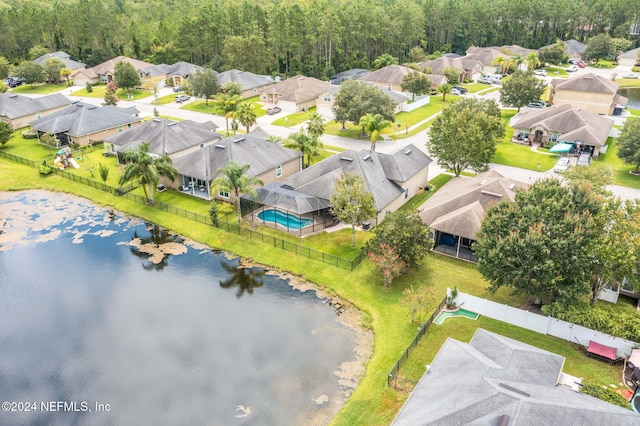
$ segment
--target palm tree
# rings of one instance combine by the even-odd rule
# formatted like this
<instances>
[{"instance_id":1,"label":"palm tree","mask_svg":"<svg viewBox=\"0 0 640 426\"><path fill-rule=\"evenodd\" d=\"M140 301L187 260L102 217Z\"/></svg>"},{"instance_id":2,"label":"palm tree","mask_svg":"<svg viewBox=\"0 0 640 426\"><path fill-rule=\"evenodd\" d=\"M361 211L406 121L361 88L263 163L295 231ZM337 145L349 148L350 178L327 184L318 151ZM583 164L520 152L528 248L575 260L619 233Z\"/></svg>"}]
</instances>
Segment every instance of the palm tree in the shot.
<instances>
[{"instance_id":1,"label":"palm tree","mask_svg":"<svg viewBox=\"0 0 640 426\"><path fill-rule=\"evenodd\" d=\"M309 134L317 139L324 134L325 126L325 119L321 115L315 112L310 115L306 128L306 129Z\"/></svg>"},{"instance_id":2,"label":"palm tree","mask_svg":"<svg viewBox=\"0 0 640 426\"><path fill-rule=\"evenodd\" d=\"M148 203L153 204L154 200L153 196L159 180L160 176L167 177L173 181L178 175L177 169L173 167L171 158L166 155L160 156L156 156L149 153L150 146L149 142L143 142L137 150L129 149L122 155L126 165L119 182L120 185L133 180L138 180L142 186Z\"/></svg>"},{"instance_id":3,"label":"palm tree","mask_svg":"<svg viewBox=\"0 0 640 426\"><path fill-rule=\"evenodd\" d=\"M282 141L282 137L281 137L277 135L271 134L265 139L269 142L275 143L279 143Z\"/></svg>"},{"instance_id":4,"label":"palm tree","mask_svg":"<svg viewBox=\"0 0 640 426\"><path fill-rule=\"evenodd\" d=\"M528 54L526 58L525 57L525 62L527 65L528 70L532 70L538 68L541 64L541 62L537 53L533 52L529 54Z\"/></svg>"},{"instance_id":5,"label":"palm tree","mask_svg":"<svg viewBox=\"0 0 640 426\"><path fill-rule=\"evenodd\" d=\"M494 65L498 67L498 73L503 74L503 72L507 62L502 56L498 56L492 61L492 65Z\"/></svg>"},{"instance_id":6,"label":"palm tree","mask_svg":"<svg viewBox=\"0 0 640 426\"><path fill-rule=\"evenodd\" d=\"M385 120L380 114L367 114L360 118L359 125L363 128L363 132L368 130L370 137L371 151L375 151L375 147L376 141L382 130L390 126L391 122L389 120Z\"/></svg>"},{"instance_id":7,"label":"palm tree","mask_svg":"<svg viewBox=\"0 0 640 426\"><path fill-rule=\"evenodd\" d=\"M446 101L445 96L446 98L446 94L447 94L451 91L452 85L448 84L449 83L445 83L438 86L438 90L443 96L442 100L444 101L442 102Z\"/></svg>"},{"instance_id":8,"label":"palm tree","mask_svg":"<svg viewBox=\"0 0 640 426\"><path fill-rule=\"evenodd\" d=\"M514 66L515 66L515 71L519 70L521 65L525 62L525 58L522 54L518 54L509 59L509 67Z\"/></svg>"},{"instance_id":9,"label":"palm tree","mask_svg":"<svg viewBox=\"0 0 640 426\"><path fill-rule=\"evenodd\" d=\"M376 58L373 63L375 68L378 69L383 68L390 65L398 64L399 62L398 58L394 57L391 55L387 53L385 53Z\"/></svg>"},{"instance_id":10,"label":"palm tree","mask_svg":"<svg viewBox=\"0 0 640 426\"><path fill-rule=\"evenodd\" d=\"M240 166L232 160L227 165L219 170L217 174L220 175L212 183L213 191L225 192L229 194L231 202L235 204L238 221L239 224L241 221L240 196L244 193L248 193L256 197L257 195L254 186L264 184L258 177L249 177L246 173L250 166L249 164Z\"/></svg>"},{"instance_id":11,"label":"palm tree","mask_svg":"<svg viewBox=\"0 0 640 426\"><path fill-rule=\"evenodd\" d=\"M283 146L287 148L298 150L303 153L303 164L305 155L307 158L307 162L305 167L309 167L312 161L313 156L317 155L318 150L323 144L316 138L303 129L298 132L291 134L284 142Z\"/></svg>"},{"instance_id":12,"label":"palm tree","mask_svg":"<svg viewBox=\"0 0 640 426\"><path fill-rule=\"evenodd\" d=\"M229 118L233 118L233 114L237 109L239 104L242 100L241 96L233 94L227 93L219 94L215 102L222 110L225 117L227 134L229 134Z\"/></svg>"},{"instance_id":13,"label":"palm tree","mask_svg":"<svg viewBox=\"0 0 640 426\"><path fill-rule=\"evenodd\" d=\"M237 110L235 113L235 117L240 123L246 127L246 132L249 133L251 125L255 124L257 116L251 104L247 102L243 102L238 105Z\"/></svg>"}]
</instances>

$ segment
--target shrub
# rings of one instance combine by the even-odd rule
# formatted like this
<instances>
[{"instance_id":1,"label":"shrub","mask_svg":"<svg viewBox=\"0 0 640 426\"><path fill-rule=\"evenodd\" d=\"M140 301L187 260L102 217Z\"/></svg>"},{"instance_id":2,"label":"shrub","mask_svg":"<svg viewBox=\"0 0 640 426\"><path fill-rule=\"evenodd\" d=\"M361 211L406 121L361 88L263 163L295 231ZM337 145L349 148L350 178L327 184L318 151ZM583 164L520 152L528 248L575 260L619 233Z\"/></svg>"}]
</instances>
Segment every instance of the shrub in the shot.
<instances>
[{"instance_id":1,"label":"shrub","mask_svg":"<svg viewBox=\"0 0 640 426\"><path fill-rule=\"evenodd\" d=\"M50 174L54 171L54 167L50 165L46 164L42 164L39 168L39 173L42 175L46 175Z\"/></svg>"},{"instance_id":2,"label":"shrub","mask_svg":"<svg viewBox=\"0 0 640 426\"><path fill-rule=\"evenodd\" d=\"M629 402L623 396L608 388L604 388L600 386L587 384L582 386L581 391L583 393L594 397L602 400L609 403L623 407L629 409Z\"/></svg>"},{"instance_id":3,"label":"shrub","mask_svg":"<svg viewBox=\"0 0 640 426\"><path fill-rule=\"evenodd\" d=\"M579 303L568 305L556 302L542 307L544 313L557 319L576 324L608 334L625 339L637 342L640 342L640 316L634 311L625 311L615 305L607 306L603 304L592 305L588 303Z\"/></svg>"},{"instance_id":4,"label":"shrub","mask_svg":"<svg viewBox=\"0 0 640 426\"><path fill-rule=\"evenodd\" d=\"M35 130L31 129L30 129L22 132L22 137L25 139L36 139L37 137L37 133Z\"/></svg>"},{"instance_id":5,"label":"shrub","mask_svg":"<svg viewBox=\"0 0 640 426\"><path fill-rule=\"evenodd\" d=\"M86 85L86 89L87 93L92 93L93 91L93 87L91 83L89 82L87 82Z\"/></svg>"}]
</instances>

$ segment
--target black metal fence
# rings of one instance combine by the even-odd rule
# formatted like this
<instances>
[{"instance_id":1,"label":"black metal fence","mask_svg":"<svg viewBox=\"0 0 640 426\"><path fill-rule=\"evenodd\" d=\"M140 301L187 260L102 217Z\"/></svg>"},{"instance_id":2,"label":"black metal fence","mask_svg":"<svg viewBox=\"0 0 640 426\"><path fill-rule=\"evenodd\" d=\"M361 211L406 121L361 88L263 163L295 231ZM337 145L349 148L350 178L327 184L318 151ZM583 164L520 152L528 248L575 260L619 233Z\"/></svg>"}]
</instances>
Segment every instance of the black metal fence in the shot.
<instances>
[{"instance_id":1,"label":"black metal fence","mask_svg":"<svg viewBox=\"0 0 640 426\"><path fill-rule=\"evenodd\" d=\"M446 302L446 295L431 314L431 315L418 329L417 334L394 365L388 374L387 381L389 387L393 381L394 383L394 387L396 387L397 383L398 374L403 365L405 364L412 352L426 333L435 318Z\"/></svg>"},{"instance_id":2,"label":"black metal fence","mask_svg":"<svg viewBox=\"0 0 640 426\"><path fill-rule=\"evenodd\" d=\"M165 203L156 200L153 204L149 205L145 197L129 192L138 187L132 184L122 187L115 187L62 170L54 169L55 174L78 183L120 196L140 204L148 205L168 213L211 226L215 226L226 231L264 243L279 249L344 269L352 271L367 257L361 253L352 259L346 259L307 247L279 238L264 234L247 227L232 223L219 221L215 224L210 217ZM40 167L34 161L0 151L0 156L15 162L33 167Z\"/></svg>"}]
</instances>

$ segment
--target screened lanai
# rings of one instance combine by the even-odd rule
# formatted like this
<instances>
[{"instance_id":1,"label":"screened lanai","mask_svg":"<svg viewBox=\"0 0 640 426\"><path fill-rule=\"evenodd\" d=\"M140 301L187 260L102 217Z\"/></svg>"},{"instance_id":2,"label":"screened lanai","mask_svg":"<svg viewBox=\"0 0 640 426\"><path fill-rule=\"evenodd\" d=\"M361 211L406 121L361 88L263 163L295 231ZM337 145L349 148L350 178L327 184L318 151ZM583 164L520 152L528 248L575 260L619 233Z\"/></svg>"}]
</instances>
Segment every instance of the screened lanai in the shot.
<instances>
[{"instance_id":1,"label":"screened lanai","mask_svg":"<svg viewBox=\"0 0 640 426\"><path fill-rule=\"evenodd\" d=\"M250 194L243 195L241 201L243 218L248 221L293 233L301 236L310 234L328 228L337 224L337 219L329 212L330 204L328 200L295 191L292 187L277 182L273 182L255 190L258 196L254 197Z\"/></svg>"}]
</instances>

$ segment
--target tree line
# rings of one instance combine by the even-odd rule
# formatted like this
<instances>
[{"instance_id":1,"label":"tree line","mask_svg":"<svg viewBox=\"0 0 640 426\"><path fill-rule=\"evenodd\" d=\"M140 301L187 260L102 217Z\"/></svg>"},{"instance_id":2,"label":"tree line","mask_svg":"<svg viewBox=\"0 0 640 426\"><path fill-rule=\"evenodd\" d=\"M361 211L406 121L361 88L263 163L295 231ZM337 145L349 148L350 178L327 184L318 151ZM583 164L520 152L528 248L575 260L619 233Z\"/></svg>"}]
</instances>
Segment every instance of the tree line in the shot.
<instances>
[{"instance_id":1,"label":"tree line","mask_svg":"<svg viewBox=\"0 0 640 426\"><path fill-rule=\"evenodd\" d=\"M4 29L0 43L0 54L15 64L29 57L29 50L39 46L49 51L63 50L90 67L118 55L125 55L155 63L191 62L221 71L236 68L257 73L291 75L299 73L320 78L329 77L336 72L353 68L370 68L374 60L382 54L390 54L403 62L419 60L420 53L450 52L463 53L468 47L516 44L534 49L554 43L558 38L584 40L598 34L607 33L613 37L627 38L640 46L638 36L630 35L630 29L640 21L640 3L633 0L482 0L340 0L264 1L232 0L220 1L198 0L181 1L173 0L74 0L51 2L28 0L0 10L0 28Z\"/></svg>"}]
</instances>

